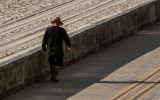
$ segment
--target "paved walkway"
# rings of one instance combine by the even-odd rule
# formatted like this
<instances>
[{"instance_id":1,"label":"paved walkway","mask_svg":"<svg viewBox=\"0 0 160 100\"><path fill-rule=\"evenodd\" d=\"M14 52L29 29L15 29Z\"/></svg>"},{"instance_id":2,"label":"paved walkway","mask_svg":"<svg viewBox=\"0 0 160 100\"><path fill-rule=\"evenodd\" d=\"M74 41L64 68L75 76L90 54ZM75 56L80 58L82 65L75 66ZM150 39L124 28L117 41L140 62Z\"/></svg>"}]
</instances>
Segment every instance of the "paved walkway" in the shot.
<instances>
[{"instance_id":1,"label":"paved walkway","mask_svg":"<svg viewBox=\"0 0 160 100\"><path fill-rule=\"evenodd\" d=\"M82 60L76 63L61 70L59 78L61 79L60 83L52 83L49 81L49 77L41 81L18 92L4 99L5 100L67 100L65 99L72 100L110 100L108 99L115 100L122 100L142 98L142 100L160 100L159 90L160 92L160 33L160 24L151 28L143 30L138 34L134 35L115 44L105 49Z\"/></svg>"}]
</instances>

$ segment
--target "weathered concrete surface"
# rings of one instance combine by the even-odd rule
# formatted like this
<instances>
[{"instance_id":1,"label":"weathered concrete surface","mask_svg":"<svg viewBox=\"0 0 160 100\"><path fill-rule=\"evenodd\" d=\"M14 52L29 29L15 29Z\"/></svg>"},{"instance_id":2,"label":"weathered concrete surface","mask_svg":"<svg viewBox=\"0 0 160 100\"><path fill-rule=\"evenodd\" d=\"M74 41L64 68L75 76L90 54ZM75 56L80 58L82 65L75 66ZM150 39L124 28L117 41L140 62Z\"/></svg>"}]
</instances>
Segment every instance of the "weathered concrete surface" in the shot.
<instances>
[{"instance_id":1,"label":"weathered concrete surface","mask_svg":"<svg viewBox=\"0 0 160 100\"><path fill-rule=\"evenodd\" d=\"M109 47L104 53L102 50L101 54L106 57L96 65L97 70L99 70L99 73L106 73L106 77L100 79L74 95L68 98L67 100L159 100L160 98L159 92L160 90L160 85L156 88L152 87L150 91L145 90L144 97L140 98L142 95L138 96L140 97L135 99L131 97L134 97L139 92L149 86L155 84L160 84L160 62L159 63L160 57L160 23L152 27L145 29L132 37L114 45L114 46ZM138 82L142 82L141 87L139 84L139 88L136 87L131 89L131 86L133 86L133 84L137 84ZM128 88L129 86L132 91L132 92L129 91L125 93L121 91L123 91L127 88ZM143 81L148 74L149 76L149 73L151 77L152 73L154 76L149 78L145 81ZM132 59L130 55L132 55L132 57L137 56L137 57L133 59L128 62L124 62L128 59ZM105 66L106 69L102 71L100 66ZM109 70L113 68L117 68L117 69L111 72ZM119 93L123 93L125 94L119 97L117 97L121 94ZM97 56L92 56L93 58L95 57L99 57L97 52ZM153 70L155 74L156 70L158 75L154 74L153 74ZM125 63L121 66L118 65L121 64ZM114 52L116 54L111 54ZM107 73L109 73L110 72L109 76ZM107 52L106 56L105 52ZM159 79L158 81L155 80ZM89 59L88 62L90 62ZM109 64L112 63L111 65ZM92 70L94 69L89 69Z\"/></svg>"},{"instance_id":2,"label":"weathered concrete surface","mask_svg":"<svg viewBox=\"0 0 160 100\"><path fill-rule=\"evenodd\" d=\"M68 52L65 47L65 54L64 60L66 65L73 63L105 47L109 44L113 43L117 41L138 31L139 29L152 24L155 22L159 21L160 17L159 13L160 4L159 0L145 1L141 0L140 4L134 3L133 8L129 8L132 6L125 6L124 9L121 5L125 4L125 0L122 2L119 1L110 5L109 10L105 12L104 9L100 13L95 16L92 16L93 12L90 16L95 17L90 19L87 14L83 17L85 22L79 22L83 20L78 17L76 18L77 23L72 22L72 24L68 18L65 23L70 22L68 25L69 26L68 30L74 25L73 29L79 28L79 30L75 31L76 30L70 31L69 30L72 44L72 51ZM38 33L32 34L30 38L26 37L21 38L28 42L27 43L30 45L22 47L24 46L17 47L17 43L24 44L19 41L11 45L10 44L2 48L2 51L11 46L15 47L9 50L14 50L16 47L16 56L12 55L7 57L13 58L6 61L1 58L0 71L0 96L4 97L34 82L39 80L40 78L45 77L49 70L47 59L47 55L43 55L41 51L41 47L39 47L41 41L42 33L47 25L42 25L41 29L43 29L42 31L40 30L37 31L38 27L38 23L34 22L37 24L33 24L34 30ZM103 18L96 20L98 22L92 22L92 24L87 24L87 26L83 27L82 26L95 18L100 18L102 13L104 14ZM21 29L12 33L18 32L29 31L25 29L24 30L19 27L16 27ZM12 43L11 38L10 40L5 40ZM27 52L26 48L29 48L30 51ZM117 9L121 9L121 12L117 11ZM31 21L35 18L31 19L25 19ZM32 36L33 41L29 40ZM30 31L33 28L28 27ZM6 57L2 55L5 59L9 59ZM3 31L4 30L8 29L3 27ZM23 48L24 50L17 52ZM97 13L99 8L96 8ZM31 45L35 46L30 48L30 47ZM9 35L11 33L13 32L9 32ZM128 0L127 4L130 1ZM18 24L20 26L22 25ZM104 8L107 9L109 8ZM47 16L50 17L52 16ZM23 22L18 22L21 23ZM13 26L8 26L11 27Z\"/></svg>"},{"instance_id":3,"label":"weathered concrete surface","mask_svg":"<svg viewBox=\"0 0 160 100\"><path fill-rule=\"evenodd\" d=\"M133 36L119 42L111 46L80 61L74 64L67 67L60 71L60 83L56 84L49 81L50 76L45 79L14 94L4 99L5 100L44 100L101 100L109 100L110 98L129 86L137 82L149 73L159 67L160 68L160 23L151 28L146 29ZM143 100L160 100L159 90L160 92L160 86L141 99ZM156 79L160 78L160 70L158 76L149 81L144 81L144 86L138 89L138 92L146 86L153 84ZM135 90L130 96L121 100L131 100L130 97L135 94Z\"/></svg>"}]
</instances>

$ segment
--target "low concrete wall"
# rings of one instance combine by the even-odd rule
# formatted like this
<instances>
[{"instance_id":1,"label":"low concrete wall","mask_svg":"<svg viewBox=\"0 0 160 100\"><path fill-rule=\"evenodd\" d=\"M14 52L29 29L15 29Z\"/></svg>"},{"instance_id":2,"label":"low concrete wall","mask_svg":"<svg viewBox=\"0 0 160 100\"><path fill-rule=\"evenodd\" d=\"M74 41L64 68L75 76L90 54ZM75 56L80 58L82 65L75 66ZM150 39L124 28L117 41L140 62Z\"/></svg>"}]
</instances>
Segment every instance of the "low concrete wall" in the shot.
<instances>
[{"instance_id":1,"label":"low concrete wall","mask_svg":"<svg viewBox=\"0 0 160 100\"><path fill-rule=\"evenodd\" d=\"M65 66L72 64L83 58L100 50L115 42L117 42L122 39L135 33L140 30L140 29L155 23L159 21L160 19L160 0L156 0L154 1L146 4L129 10L112 17L113 18L103 20L81 30L73 33L70 36L72 45L72 49L73 50L69 51L65 48L64 50L65 54L64 59ZM48 75L49 73L49 67L47 59L47 55L43 54L41 51L41 47L39 47L35 49L26 53L1 64L0 67L0 98L6 97L7 96L21 89L42 79Z\"/></svg>"}]
</instances>

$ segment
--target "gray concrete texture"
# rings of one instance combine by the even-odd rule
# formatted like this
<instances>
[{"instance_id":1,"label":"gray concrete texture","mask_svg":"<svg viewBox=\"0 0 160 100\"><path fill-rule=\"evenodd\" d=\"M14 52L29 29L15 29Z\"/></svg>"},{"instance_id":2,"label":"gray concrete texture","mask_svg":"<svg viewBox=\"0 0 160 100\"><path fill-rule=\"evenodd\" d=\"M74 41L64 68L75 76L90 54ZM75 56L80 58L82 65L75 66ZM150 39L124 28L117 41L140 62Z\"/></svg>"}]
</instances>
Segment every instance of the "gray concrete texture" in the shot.
<instances>
[{"instance_id":1,"label":"gray concrete texture","mask_svg":"<svg viewBox=\"0 0 160 100\"><path fill-rule=\"evenodd\" d=\"M154 0L154 1L147 3L146 2L143 6L139 6L132 9L128 11L123 12L120 14L110 18L110 19L100 21L79 31L74 32L75 34L71 36L72 50L68 52L66 48L64 50L65 54L64 59L65 66L72 64L87 56L96 52L102 49L115 42L117 42L125 37L129 36L132 34L136 33L140 29L150 25L160 20L160 0ZM23 88L40 80L48 74L49 70L49 66L47 60L47 55L44 55L41 51L41 47L39 47L35 49L24 54L19 55L17 58L14 58L8 61L1 63L0 68L0 98L4 97L17 91Z\"/></svg>"},{"instance_id":2,"label":"gray concrete texture","mask_svg":"<svg viewBox=\"0 0 160 100\"><path fill-rule=\"evenodd\" d=\"M160 67L160 23L159 24L144 30L140 31L139 33L112 45L90 56L83 59L78 62L67 67L60 71L59 78L61 83L53 83L49 81L50 76L12 95L2 100L109 100L113 96L122 91L131 85L136 83L145 76L154 70ZM159 100L160 98L159 92L160 90L160 86L141 99L143 100ZM159 75L156 77L149 81L145 81L143 86L132 93L127 97L121 100L132 100L127 98L129 98L137 92L138 92L142 89L147 85L154 84L154 81L158 78L160 78L160 69L159 71Z\"/></svg>"}]
</instances>

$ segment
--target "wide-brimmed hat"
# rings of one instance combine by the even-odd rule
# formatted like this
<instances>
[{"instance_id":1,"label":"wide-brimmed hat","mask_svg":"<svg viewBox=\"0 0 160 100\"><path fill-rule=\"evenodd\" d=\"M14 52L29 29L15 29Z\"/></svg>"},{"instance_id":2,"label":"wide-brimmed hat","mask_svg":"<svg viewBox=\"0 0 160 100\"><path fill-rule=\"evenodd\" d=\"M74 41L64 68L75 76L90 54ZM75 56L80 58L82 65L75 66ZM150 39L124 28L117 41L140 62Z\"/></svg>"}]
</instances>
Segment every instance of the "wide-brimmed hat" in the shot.
<instances>
[{"instance_id":1,"label":"wide-brimmed hat","mask_svg":"<svg viewBox=\"0 0 160 100\"><path fill-rule=\"evenodd\" d=\"M60 18L61 17L56 17L52 22L51 20L52 25L54 23L61 23L59 24L63 25L63 23Z\"/></svg>"}]
</instances>

